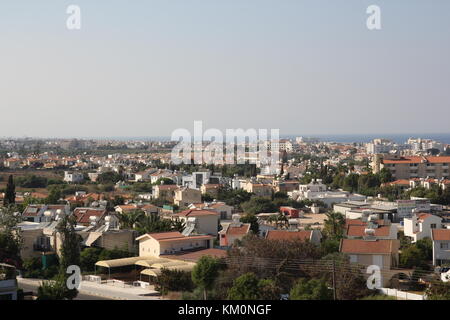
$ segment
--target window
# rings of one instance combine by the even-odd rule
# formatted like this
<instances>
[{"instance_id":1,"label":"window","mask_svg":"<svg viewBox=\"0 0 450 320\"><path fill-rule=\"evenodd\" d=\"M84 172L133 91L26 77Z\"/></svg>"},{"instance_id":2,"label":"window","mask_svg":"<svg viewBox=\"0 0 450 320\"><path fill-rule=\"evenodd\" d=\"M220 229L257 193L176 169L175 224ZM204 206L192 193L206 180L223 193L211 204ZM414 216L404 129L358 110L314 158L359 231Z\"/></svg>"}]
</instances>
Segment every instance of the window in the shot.
<instances>
[{"instance_id":1,"label":"window","mask_svg":"<svg viewBox=\"0 0 450 320\"><path fill-rule=\"evenodd\" d=\"M434 229L436 229L436 224L431 224L431 228Z\"/></svg>"},{"instance_id":2,"label":"window","mask_svg":"<svg viewBox=\"0 0 450 320\"><path fill-rule=\"evenodd\" d=\"M448 243L441 243L440 246L440 248L445 250L448 249Z\"/></svg>"}]
</instances>

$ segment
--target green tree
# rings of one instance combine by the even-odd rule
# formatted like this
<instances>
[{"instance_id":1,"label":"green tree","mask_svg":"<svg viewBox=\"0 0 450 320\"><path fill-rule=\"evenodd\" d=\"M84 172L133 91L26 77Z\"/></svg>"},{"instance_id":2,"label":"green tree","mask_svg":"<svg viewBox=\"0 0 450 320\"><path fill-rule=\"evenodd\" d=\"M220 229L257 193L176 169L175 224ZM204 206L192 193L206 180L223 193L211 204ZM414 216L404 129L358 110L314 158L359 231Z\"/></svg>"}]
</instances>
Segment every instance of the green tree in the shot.
<instances>
[{"instance_id":1,"label":"green tree","mask_svg":"<svg viewBox=\"0 0 450 320\"><path fill-rule=\"evenodd\" d=\"M393 180L392 174L390 170L386 168L382 168L378 174L379 178L381 183L385 183L390 182Z\"/></svg>"},{"instance_id":2,"label":"green tree","mask_svg":"<svg viewBox=\"0 0 450 320\"><path fill-rule=\"evenodd\" d=\"M334 261L336 295L337 300L357 300L373 293L367 288L367 284L361 270L360 266L350 263L349 257L347 255L340 253L333 253L322 258L322 266L325 261L326 262L330 270L323 271L319 269L310 271L310 276L314 278L325 278L330 287L333 282L333 272L330 271Z\"/></svg>"},{"instance_id":3,"label":"green tree","mask_svg":"<svg viewBox=\"0 0 450 320\"><path fill-rule=\"evenodd\" d=\"M276 212L278 209L274 204L272 200L268 198L260 197L253 197L248 201L241 204L241 206L245 213L250 214L267 213Z\"/></svg>"},{"instance_id":4,"label":"green tree","mask_svg":"<svg viewBox=\"0 0 450 320\"><path fill-rule=\"evenodd\" d=\"M255 214L245 214L247 215L244 215L240 218L240 222L245 223L250 223L250 229L254 234L258 234L259 230L259 224L258 219Z\"/></svg>"},{"instance_id":5,"label":"green tree","mask_svg":"<svg viewBox=\"0 0 450 320\"><path fill-rule=\"evenodd\" d=\"M68 295L68 290L65 282L63 277L59 277L56 281L43 281L41 285L38 287L37 300L63 300L70 299L71 295Z\"/></svg>"},{"instance_id":6,"label":"green tree","mask_svg":"<svg viewBox=\"0 0 450 320\"><path fill-rule=\"evenodd\" d=\"M175 183L172 179L164 177L160 178L153 184L156 185L162 185L160 184L169 185L174 185Z\"/></svg>"},{"instance_id":7,"label":"green tree","mask_svg":"<svg viewBox=\"0 0 450 320\"><path fill-rule=\"evenodd\" d=\"M321 242L321 250L323 255L326 256L326 255L334 253L339 252L340 241L337 239L327 238Z\"/></svg>"},{"instance_id":8,"label":"green tree","mask_svg":"<svg viewBox=\"0 0 450 320\"><path fill-rule=\"evenodd\" d=\"M123 179L122 175L118 173L111 171L107 172L105 172L100 174L97 178L97 182L101 184L114 184Z\"/></svg>"},{"instance_id":9,"label":"green tree","mask_svg":"<svg viewBox=\"0 0 450 320\"><path fill-rule=\"evenodd\" d=\"M163 218L156 214L151 214L146 216L145 216L140 219L136 223L136 230L141 234L157 232L165 232L175 230L175 228L180 228L180 222L174 220ZM181 226L185 226L182 223ZM177 230L180 231L182 230Z\"/></svg>"},{"instance_id":10,"label":"green tree","mask_svg":"<svg viewBox=\"0 0 450 320\"><path fill-rule=\"evenodd\" d=\"M86 248L81 251L80 258L80 267L83 272L89 271L93 271L95 268L95 263L99 261L100 259L100 255L103 249L99 248L92 247L90 248Z\"/></svg>"},{"instance_id":11,"label":"green tree","mask_svg":"<svg viewBox=\"0 0 450 320\"><path fill-rule=\"evenodd\" d=\"M356 191L358 189L358 185L359 175L353 173L346 176L343 181L343 189L347 191L352 192Z\"/></svg>"},{"instance_id":12,"label":"green tree","mask_svg":"<svg viewBox=\"0 0 450 320\"><path fill-rule=\"evenodd\" d=\"M65 288L65 298L71 300L75 298L78 293L77 289L67 289L66 283L68 276L66 272L68 267L72 265L80 266L80 245L82 240L81 236L77 234L75 230L76 220L74 216L64 216L57 225L56 229L61 238L61 242L60 271L58 277L54 284L54 288L58 293L61 287Z\"/></svg>"},{"instance_id":13,"label":"green tree","mask_svg":"<svg viewBox=\"0 0 450 320\"><path fill-rule=\"evenodd\" d=\"M54 187L52 188L51 188L47 197L44 202L47 204L57 204L62 197L61 189L58 187Z\"/></svg>"},{"instance_id":14,"label":"green tree","mask_svg":"<svg viewBox=\"0 0 450 320\"><path fill-rule=\"evenodd\" d=\"M138 224L140 222L144 219L145 215L144 211L137 209L139 210L134 210L118 214L117 216L119 220L120 226L123 229L134 229Z\"/></svg>"},{"instance_id":15,"label":"green tree","mask_svg":"<svg viewBox=\"0 0 450 320\"><path fill-rule=\"evenodd\" d=\"M204 296L204 300L208 299L207 298L207 291L212 289L215 280L219 274L220 266L219 260L216 259L209 256L204 256L199 259L192 272L192 280L195 285L203 290Z\"/></svg>"},{"instance_id":16,"label":"green tree","mask_svg":"<svg viewBox=\"0 0 450 320\"><path fill-rule=\"evenodd\" d=\"M311 279L309 280L302 278L293 287L290 292L290 300L333 300L333 294L332 290L328 287L327 282L323 279Z\"/></svg>"},{"instance_id":17,"label":"green tree","mask_svg":"<svg viewBox=\"0 0 450 320\"><path fill-rule=\"evenodd\" d=\"M21 220L21 215L17 212L15 207L10 205L11 206L0 208L0 262L10 264L20 268L22 263L20 252L22 247L23 241L21 233L17 232L17 225Z\"/></svg>"},{"instance_id":18,"label":"green tree","mask_svg":"<svg viewBox=\"0 0 450 320\"><path fill-rule=\"evenodd\" d=\"M40 176L32 175L25 175L27 176L23 176L16 179L16 184L21 187L26 188L46 188L48 184L48 179L44 177Z\"/></svg>"},{"instance_id":19,"label":"green tree","mask_svg":"<svg viewBox=\"0 0 450 320\"><path fill-rule=\"evenodd\" d=\"M258 300L259 296L259 281L257 277L254 273L247 273L240 276L234 280L233 285L228 292L228 300Z\"/></svg>"},{"instance_id":20,"label":"green tree","mask_svg":"<svg viewBox=\"0 0 450 320\"><path fill-rule=\"evenodd\" d=\"M326 218L324 222L324 230L326 234L329 238L335 239L339 239L343 237L344 231L346 220L345 222L345 217L340 213L332 211L333 212L327 212L326 214Z\"/></svg>"},{"instance_id":21,"label":"green tree","mask_svg":"<svg viewBox=\"0 0 450 320\"><path fill-rule=\"evenodd\" d=\"M155 290L159 292L164 295L171 291L191 291L194 289L194 285L192 281L192 277L190 272L187 272L179 270L171 270L163 268L160 275L156 278L155 283Z\"/></svg>"},{"instance_id":22,"label":"green tree","mask_svg":"<svg viewBox=\"0 0 450 320\"><path fill-rule=\"evenodd\" d=\"M399 260L401 266L405 268L422 267L427 267L427 254L416 245L411 245L401 251Z\"/></svg>"},{"instance_id":23,"label":"green tree","mask_svg":"<svg viewBox=\"0 0 450 320\"><path fill-rule=\"evenodd\" d=\"M15 199L16 197L14 180L12 175L9 175L8 181L7 183L3 201L3 205L6 206L10 205L15 203Z\"/></svg>"}]
</instances>

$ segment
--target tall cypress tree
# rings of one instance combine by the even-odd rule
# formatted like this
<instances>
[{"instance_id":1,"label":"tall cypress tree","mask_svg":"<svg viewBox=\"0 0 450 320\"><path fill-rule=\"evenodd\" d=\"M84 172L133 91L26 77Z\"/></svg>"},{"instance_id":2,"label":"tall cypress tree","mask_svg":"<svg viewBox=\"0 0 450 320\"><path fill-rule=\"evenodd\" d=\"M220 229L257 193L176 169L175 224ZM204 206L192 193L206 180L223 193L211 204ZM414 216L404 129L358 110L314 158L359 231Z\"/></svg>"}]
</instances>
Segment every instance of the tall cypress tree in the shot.
<instances>
[{"instance_id":1,"label":"tall cypress tree","mask_svg":"<svg viewBox=\"0 0 450 320\"><path fill-rule=\"evenodd\" d=\"M3 202L4 206L10 205L15 203L15 199L16 195L15 190L15 186L12 175L10 175L7 184L5 194Z\"/></svg>"}]
</instances>

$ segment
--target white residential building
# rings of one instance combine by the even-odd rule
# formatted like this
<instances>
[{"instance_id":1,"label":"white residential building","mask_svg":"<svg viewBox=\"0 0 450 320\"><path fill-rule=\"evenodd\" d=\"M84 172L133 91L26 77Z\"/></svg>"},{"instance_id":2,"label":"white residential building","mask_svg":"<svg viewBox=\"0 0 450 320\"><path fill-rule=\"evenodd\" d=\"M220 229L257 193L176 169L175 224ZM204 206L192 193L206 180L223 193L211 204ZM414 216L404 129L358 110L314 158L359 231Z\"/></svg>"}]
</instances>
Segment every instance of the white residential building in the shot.
<instances>
[{"instance_id":1,"label":"white residential building","mask_svg":"<svg viewBox=\"0 0 450 320\"><path fill-rule=\"evenodd\" d=\"M440 229L443 227L442 222L442 218L428 213L414 213L411 218L404 218L404 234L407 236L412 238L412 242L416 242L426 237L431 238L433 229Z\"/></svg>"},{"instance_id":2,"label":"white residential building","mask_svg":"<svg viewBox=\"0 0 450 320\"><path fill-rule=\"evenodd\" d=\"M84 180L84 176L83 173L77 172L64 171L64 181L70 183L78 183L83 181Z\"/></svg>"},{"instance_id":3,"label":"white residential building","mask_svg":"<svg viewBox=\"0 0 450 320\"><path fill-rule=\"evenodd\" d=\"M433 252L433 265L441 265L450 263L450 229L432 229Z\"/></svg>"}]
</instances>

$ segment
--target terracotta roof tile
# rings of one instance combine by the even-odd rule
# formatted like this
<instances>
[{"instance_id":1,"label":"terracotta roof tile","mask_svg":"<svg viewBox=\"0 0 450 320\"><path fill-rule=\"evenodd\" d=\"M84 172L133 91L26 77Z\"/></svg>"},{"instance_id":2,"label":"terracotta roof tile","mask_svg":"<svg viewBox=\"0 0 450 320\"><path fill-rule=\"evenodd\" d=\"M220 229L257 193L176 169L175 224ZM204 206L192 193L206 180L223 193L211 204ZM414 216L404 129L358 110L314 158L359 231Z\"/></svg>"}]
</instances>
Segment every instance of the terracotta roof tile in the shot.
<instances>
[{"instance_id":1,"label":"terracotta roof tile","mask_svg":"<svg viewBox=\"0 0 450 320\"><path fill-rule=\"evenodd\" d=\"M433 229L432 232L432 238L433 240L442 241L450 241L450 229Z\"/></svg>"},{"instance_id":2,"label":"terracotta roof tile","mask_svg":"<svg viewBox=\"0 0 450 320\"><path fill-rule=\"evenodd\" d=\"M394 245L396 240L373 240L347 239L343 239L341 243L341 252L351 254L389 254L394 253L396 246Z\"/></svg>"}]
</instances>

